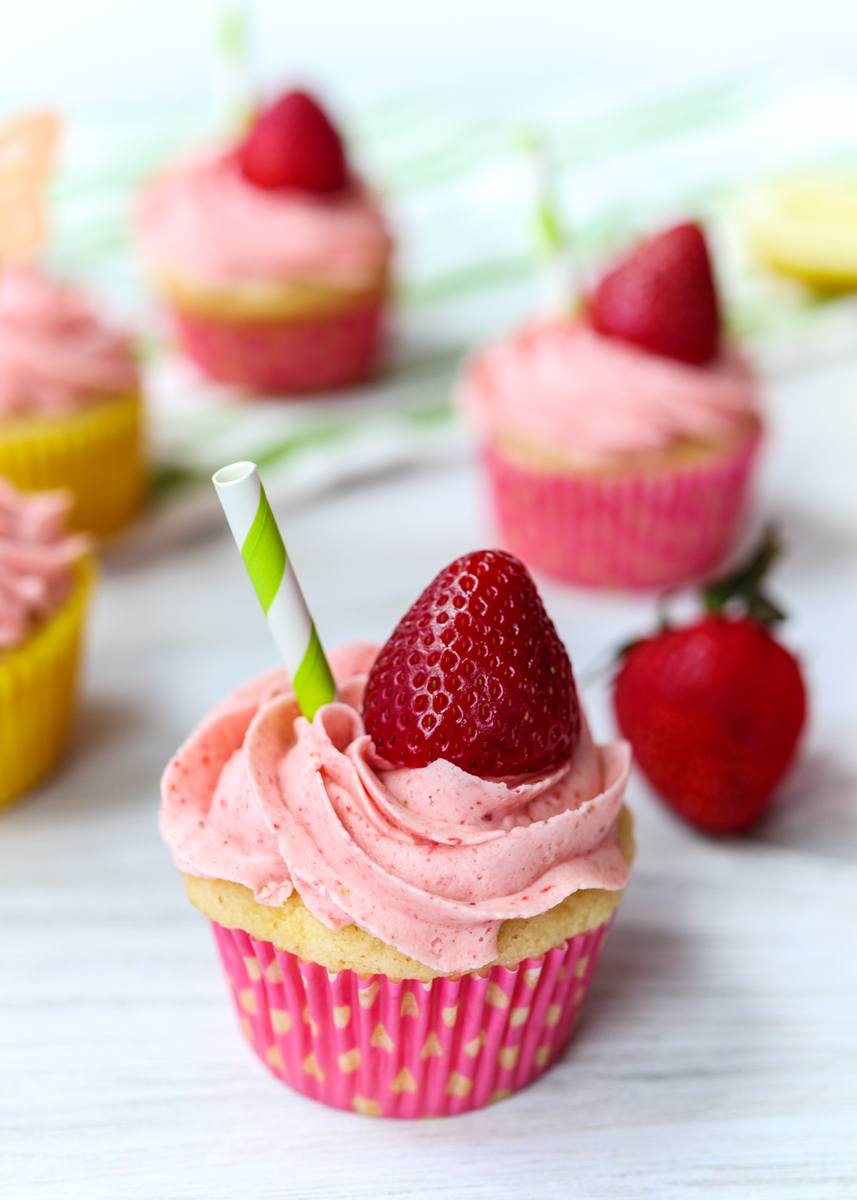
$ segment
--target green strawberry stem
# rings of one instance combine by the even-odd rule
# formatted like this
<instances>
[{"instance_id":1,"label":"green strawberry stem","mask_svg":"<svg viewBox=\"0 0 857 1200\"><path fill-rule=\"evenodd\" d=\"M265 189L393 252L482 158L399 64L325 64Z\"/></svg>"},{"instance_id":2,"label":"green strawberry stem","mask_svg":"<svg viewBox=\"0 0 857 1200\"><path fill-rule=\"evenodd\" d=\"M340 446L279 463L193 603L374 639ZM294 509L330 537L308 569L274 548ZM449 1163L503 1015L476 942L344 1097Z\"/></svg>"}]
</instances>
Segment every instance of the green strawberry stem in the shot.
<instances>
[{"instance_id":1,"label":"green strawberry stem","mask_svg":"<svg viewBox=\"0 0 857 1200\"><path fill-rule=\"evenodd\" d=\"M726 610L750 619L767 629L786 619L788 615L762 591L762 585L769 569L782 552L782 546L776 527L768 526L750 558L729 575L710 582L701 592L706 614L712 616L722 615ZM658 609L658 628L656 633L643 637L632 638L617 649L611 660L613 666L619 666L631 650L644 641L653 640L675 629L667 612L672 593L668 593L661 598ZM589 669L597 673L586 681L590 682L601 672L598 666Z\"/></svg>"},{"instance_id":2,"label":"green strawberry stem","mask_svg":"<svg viewBox=\"0 0 857 1200\"><path fill-rule=\"evenodd\" d=\"M777 531L773 526L769 526L751 557L731 574L708 584L702 592L706 612L710 615L718 615L726 609L737 610L764 627L770 627L786 619L786 613L763 592L763 583L772 564L780 555L782 548Z\"/></svg>"}]
</instances>

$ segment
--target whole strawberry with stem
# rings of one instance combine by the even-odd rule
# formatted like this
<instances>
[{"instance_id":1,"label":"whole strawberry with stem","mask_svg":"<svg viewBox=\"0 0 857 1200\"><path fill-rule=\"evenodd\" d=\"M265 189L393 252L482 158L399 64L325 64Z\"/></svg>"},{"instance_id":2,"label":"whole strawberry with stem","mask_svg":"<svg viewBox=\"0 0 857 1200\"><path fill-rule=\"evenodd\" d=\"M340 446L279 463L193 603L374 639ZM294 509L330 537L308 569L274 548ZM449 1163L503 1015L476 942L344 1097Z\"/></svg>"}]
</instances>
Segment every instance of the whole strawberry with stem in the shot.
<instances>
[{"instance_id":1,"label":"whole strawberry with stem","mask_svg":"<svg viewBox=\"0 0 857 1200\"><path fill-rule=\"evenodd\" d=\"M733 574L709 585L704 591L705 617L690 625L673 629L668 624L652 637L634 643L624 651L615 684L614 707L620 729L632 745L636 761L656 791L686 820L709 833L726 834L744 831L758 820L793 760L806 716L806 692L798 661L771 633L785 615L763 592L763 578L780 550L775 534L769 531L751 560Z\"/></svg>"},{"instance_id":2,"label":"whole strawberry with stem","mask_svg":"<svg viewBox=\"0 0 857 1200\"><path fill-rule=\"evenodd\" d=\"M706 239L702 229L697 223L688 222L670 228L641 243L606 273L589 298L588 318L591 325L605 336L631 343L649 352L701 367L716 357L719 349L721 324L717 291Z\"/></svg>"},{"instance_id":3,"label":"whole strawberry with stem","mask_svg":"<svg viewBox=\"0 0 857 1200\"><path fill-rule=\"evenodd\" d=\"M547 771L568 759L576 748L580 732L580 712L570 661L525 566L511 554L496 549L466 554L441 571L399 623L372 667L364 695L364 723L379 755L395 766L420 767L443 758L473 775L504 777Z\"/></svg>"}]
</instances>

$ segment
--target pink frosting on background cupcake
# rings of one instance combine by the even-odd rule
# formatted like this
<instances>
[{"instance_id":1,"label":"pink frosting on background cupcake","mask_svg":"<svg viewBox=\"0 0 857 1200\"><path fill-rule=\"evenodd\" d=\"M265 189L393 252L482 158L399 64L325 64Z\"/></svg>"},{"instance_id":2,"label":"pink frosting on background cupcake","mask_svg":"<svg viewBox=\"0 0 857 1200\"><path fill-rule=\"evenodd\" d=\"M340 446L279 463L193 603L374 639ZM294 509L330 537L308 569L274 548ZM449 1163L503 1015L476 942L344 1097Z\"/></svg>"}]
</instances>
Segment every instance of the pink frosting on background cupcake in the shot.
<instances>
[{"instance_id":1,"label":"pink frosting on background cupcake","mask_svg":"<svg viewBox=\"0 0 857 1200\"><path fill-rule=\"evenodd\" d=\"M0 418L34 414L63 415L108 397L135 392L139 384L130 336L107 327L96 317L80 290L50 279L30 269L7 268L0 272Z\"/></svg>"},{"instance_id":2,"label":"pink frosting on background cupcake","mask_svg":"<svg viewBox=\"0 0 857 1200\"><path fill-rule=\"evenodd\" d=\"M663 450L680 442L718 443L740 437L758 413L758 389L749 366L734 352L728 352L708 367L694 367L601 335L583 322L541 321L487 348L470 363L461 387L461 400L467 413L482 436L503 435L578 461L608 462L622 456Z\"/></svg>"},{"instance_id":3,"label":"pink frosting on background cupcake","mask_svg":"<svg viewBox=\"0 0 857 1200\"><path fill-rule=\"evenodd\" d=\"M442 760L420 769L393 769L376 756L358 713L367 672L378 651L376 646L344 646L329 656L344 702L322 706L311 723L300 716L283 671L272 672L235 693L208 716L170 764L163 779L161 830L181 871L205 878L231 880L251 888L260 904L281 905L295 888L310 911L330 929L354 924L423 963L445 972L476 970L497 958L497 934L503 921L543 913L580 888L623 889L630 873L614 831L631 762L626 742L595 747L586 728L571 760L542 775L500 780L479 779Z\"/></svg>"},{"instance_id":4,"label":"pink frosting on background cupcake","mask_svg":"<svg viewBox=\"0 0 857 1200\"><path fill-rule=\"evenodd\" d=\"M48 492L24 495L0 477L0 651L14 647L24 641L36 624L57 610L69 594L73 581L72 565L89 548L89 540L83 535L65 536L65 522L72 498L65 492Z\"/></svg>"},{"instance_id":5,"label":"pink frosting on background cupcake","mask_svg":"<svg viewBox=\"0 0 857 1200\"><path fill-rule=\"evenodd\" d=\"M156 180L145 190L138 210L138 229L144 251L155 269L199 285L220 289L257 284L275 284L291 280L320 282L345 291L360 291L377 284L391 251L391 240L378 204L357 180L341 192L318 195L296 190L269 191L252 185L241 174L235 154L207 153L184 161Z\"/></svg>"}]
</instances>

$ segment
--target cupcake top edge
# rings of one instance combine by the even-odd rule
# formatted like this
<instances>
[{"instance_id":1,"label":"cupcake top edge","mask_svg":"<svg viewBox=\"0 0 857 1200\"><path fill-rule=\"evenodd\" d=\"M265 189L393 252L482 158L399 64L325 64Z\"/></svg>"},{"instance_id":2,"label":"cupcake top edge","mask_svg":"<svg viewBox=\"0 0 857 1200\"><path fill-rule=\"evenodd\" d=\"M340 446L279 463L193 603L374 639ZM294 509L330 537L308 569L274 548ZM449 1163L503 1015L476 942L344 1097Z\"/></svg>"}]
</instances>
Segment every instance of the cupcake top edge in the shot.
<instances>
[{"instance_id":1,"label":"cupcake top edge","mask_svg":"<svg viewBox=\"0 0 857 1200\"><path fill-rule=\"evenodd\" d=\"M102 323L79 288L50 278L32 268L8 267L0 271L0 419L31 416L65 416L110 397L131 394L140 389L131 336Z\"/></svg>"},{"instance_id":2,"label":"cupcake top edge","mask_svg":"<svg viewBox=\"0 0 857 1200\"><path fill-rule=\"evenodd\" d=\"M314 283L346 292L360 292L379 287L384 280L392 250L392 238L378 202L360 179L352 175L346 188L318 195L299 189L267 190L253 185L243 175L235 151L209 150L188 157L151 182L142 193L135 218L140 249L155 273L187 284L216 289L264 288L289 283Z\"/></svg>"},{"instance_id":3,"label":"cupcake top edge","mask_svg":"<svg viewBox=\"0 0 857 1200\"><path fill-rule=\"evenodd\" d=\"M60 608L73 587L73 566L89 550L90 540L84 535L68 535L65 531L67 515L73 499L65 490L24 494L0 476L0 652L11 650L23 643L38 626Z\"/></svg>"},{"instance_id":4,"label":"cupcake top edge","mask_svg":"<svg viewBox=\"0 0 857 1200\"><path fill-rule=\"evenodd\" d=\"M497 958L497 934L503 920L541 914L580 888L622 889L630 874L615 829L631 763L627 743L595 746L584 720L574 755L554 769L501 780L475 776L440 758L423 768L392 767L377 755L359 712L368 674L344 674L366 648L347 644L329 655L343 701L322 707L311 723L301 716L284 672L271 673L234 694L203 722L168 766L162 785L161 830L177 865L185 874L230 880L249 887L260 904L281 905L295 888L312 914L333 930L353 923L430 968L446 972L476 970Z\"/></svg>"},{"instance_id":5,"label":"cupcake top edge","mask_svg":"<svg viewBox=\"0 0 857 1200\"><path fill-rule=\"evenodd\" d=\"M702 367L650 353L627 342L603 336L582 319L572 321L556 318L535 321L477 354L467 366L458 389L459 404L480 436L491 439L500 435L577 459L605 462L669 448L682 443L730 444L758 425L760 413L759 387L752 368L736 349L725 346L714 361Z\"/></svg>"}]
</instances>

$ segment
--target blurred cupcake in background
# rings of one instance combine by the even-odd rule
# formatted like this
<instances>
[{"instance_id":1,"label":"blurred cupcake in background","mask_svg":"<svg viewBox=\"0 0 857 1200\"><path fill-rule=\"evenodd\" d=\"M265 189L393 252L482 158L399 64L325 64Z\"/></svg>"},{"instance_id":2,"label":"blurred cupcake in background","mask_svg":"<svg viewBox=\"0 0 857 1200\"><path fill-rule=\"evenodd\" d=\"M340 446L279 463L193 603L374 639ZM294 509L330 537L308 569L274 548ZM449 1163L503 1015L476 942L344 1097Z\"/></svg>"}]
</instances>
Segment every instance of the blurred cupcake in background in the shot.
<instances>
[{"instance_id":1,"label":"blurred cupcake in background","mask_svg":"<svg viewBox=\"0 0 857 1200\"><path fill-rule=\"evenodd\" d=\"M80 290L49 278L35 266L49 237L44 192L52 173L61 120L50 111L38 111L14 117L0 126L0 162L3 166L0 193L0 473L24 490L68 488L72 497L70 525L106 538L122 529L138 511L146 485L141 439L141 403L139 379L130 337L102 323Z\"/></svg>"},{"instance_id":2,"label":"blurred cupcake in background","mask_svg":"<svg viewBox=\"0 0 857 1200\"><path fill-rule=\"evenodd\" d=\"M0 268L0 472L25 491L66 487L74 497L68 523L104 538L119 532L138 513L145 490L140 383L130 337L102 323L80 290L52 279L30 267Z\"/></svg>"},{"instance_id":3,"label":"blurred cupcake in background","mask_svg":"<svg viewBox=\"0 0 857 1200\"><path fill-rule=\"evenodd\" d=\"M89 538L65 533L66 518L73 499L68 492L49 492L26 495L0 477L0 806L6 805L45 777L56 764L65 747L73 713L80 641L93 571L88 555Z\"/></svg>"},{"instance_id":4,"label":"blurred cupcake in background","mask_svg":"<svg viewBox=\"0 0 857 1200\"><path fill-rule=\"evenodd\" d=\"M157 288L172 314L182 349L209 378L257 393L297 394L339 388L365 379L377 368L382 348L384 310L388 295L392 240L377 200L349 164L341 136L317 101L304 91L290 91L259 113L239 144L197 154L177 164L145 189L138 209L138 239Z\"/></svg>"},{"instance_id":5,"label":"blurred cupcake in background","mask_svg":"<svg viewBox=\"0 0 857 1200\"><path fill-rule=\"evenodd\" d=\"M667 587L704 574L719 564L734 546L747 511L752 470L762 433L758 384L745 358L722 338L718 299L704 234L698 225L687 223L670 229L639 245L602 278L577 316L542 318L477 354L465 370L459 390L461 404L478 437L497 522L505 545L537 570L575 584L643 588Z\"/></svg>"}]
</instances>

